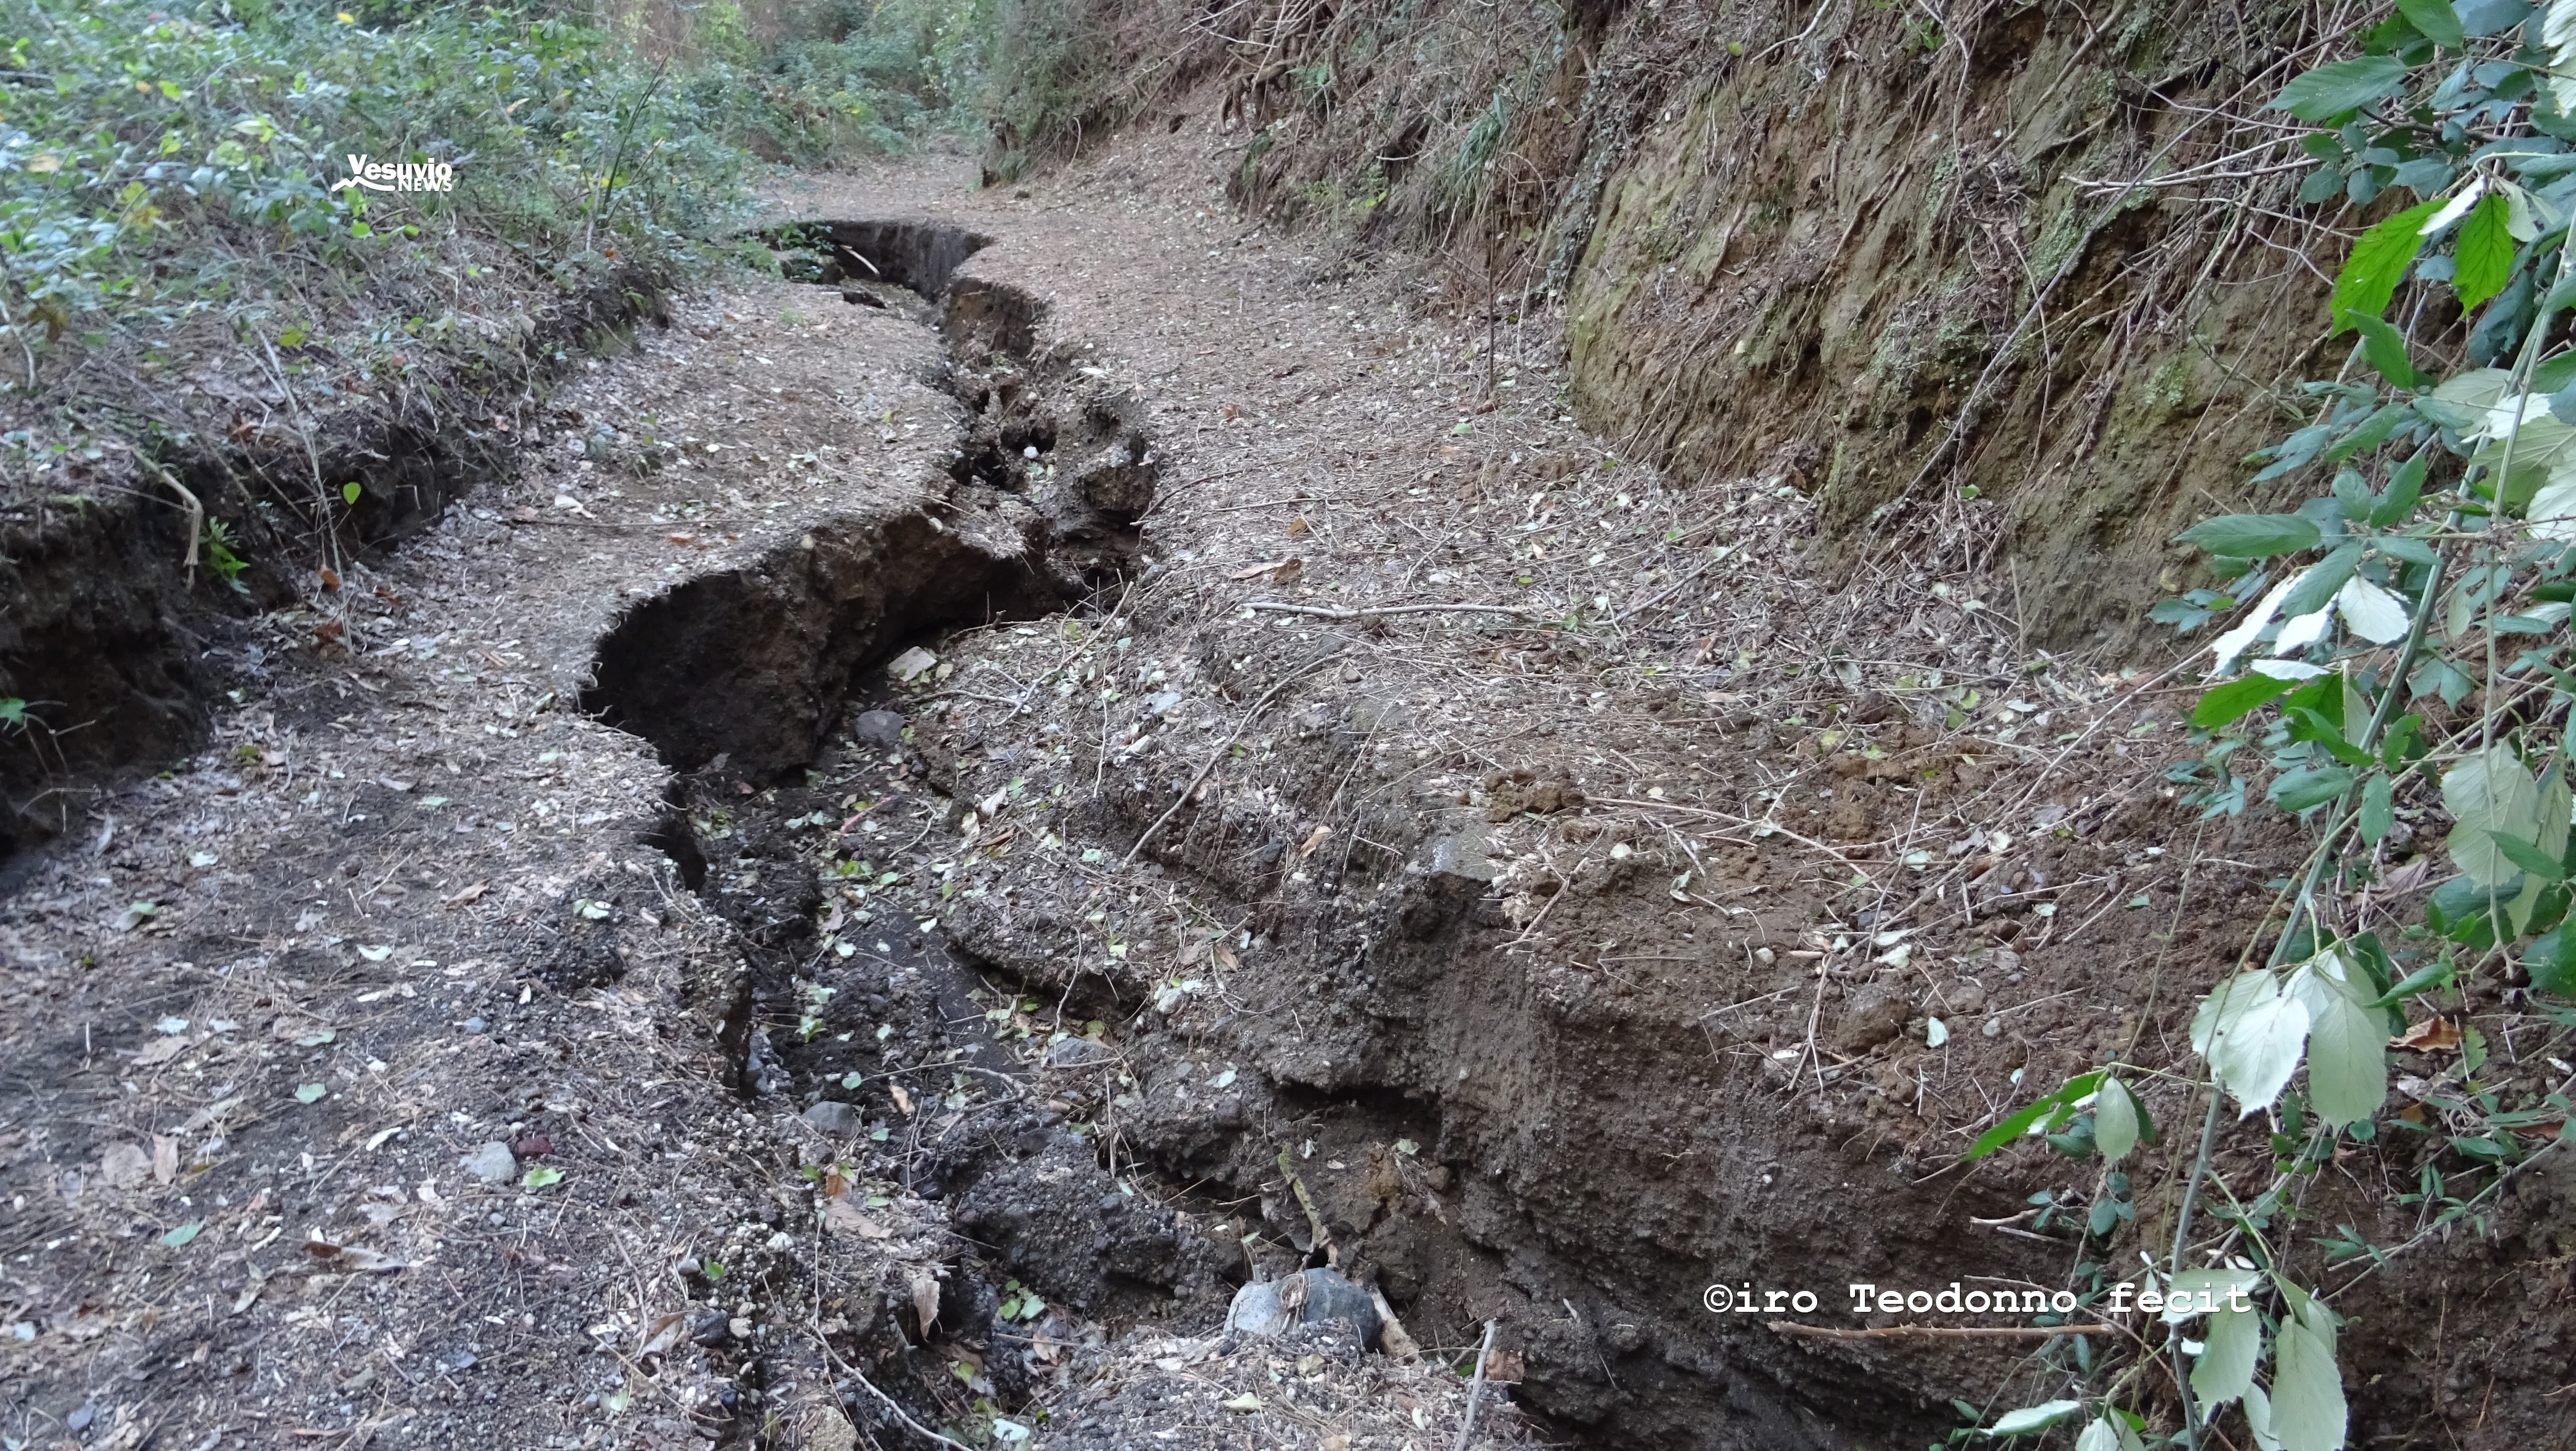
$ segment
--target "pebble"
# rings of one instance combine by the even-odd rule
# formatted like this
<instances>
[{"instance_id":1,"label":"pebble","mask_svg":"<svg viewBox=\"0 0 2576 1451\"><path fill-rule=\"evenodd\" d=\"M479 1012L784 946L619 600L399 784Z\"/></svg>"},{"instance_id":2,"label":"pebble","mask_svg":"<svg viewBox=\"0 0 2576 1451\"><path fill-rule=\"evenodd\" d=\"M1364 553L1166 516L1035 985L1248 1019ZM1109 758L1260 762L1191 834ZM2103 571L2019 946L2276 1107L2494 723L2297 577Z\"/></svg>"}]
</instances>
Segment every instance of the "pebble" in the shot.
<instances>
[{"instance_id":1,"label":"pebble","mask_svg":"<svg viewBox=\"0 0 2576 1451\"><path fill-rule=\"evenodd\" d=\"M806 1109L802 1116L807 1123L820 1132L836 1137L855 1137L864 1129L864 1122L858 1110L848 1103L835 1101L821 1101Z\"/></svg>"},{"instance_id":2,"label":"pebble","mask_svg":"<svg viewBox=\"0 0 2576 1451\"><path fill-rule=\"evenodd\" d=\"M869 744L891 748L902 744L902 733L907 723L904 715L888 710L871 710L860 713L853 719L852 730L856 739Z\"/></svg>"},{"instance_id":3,"label":"pebble","mask_svg":"<svg viewBox=\"0 0 2576 1451\"><path fill-rule=\"evenodd\" d=\"M517 1174L517 1161L508 1144L498 1141L487 1141L461 1160L462 1166L478 1179L489 1184L505 1184Z\"/></svg>"},{"instance_id":4,"label":"pebble","mask_svg":"<svg viewBox=\"0 0 2576 1451\"><path fill-rule=\"evenodd\" d=\"M1103 1062L1114 1056L1106 1046L1090 1038L1070 1037L1051 1045L1045 1052L1044 1065L1051 1068L1071 1068Z\"/></svg>"}]
</instances>

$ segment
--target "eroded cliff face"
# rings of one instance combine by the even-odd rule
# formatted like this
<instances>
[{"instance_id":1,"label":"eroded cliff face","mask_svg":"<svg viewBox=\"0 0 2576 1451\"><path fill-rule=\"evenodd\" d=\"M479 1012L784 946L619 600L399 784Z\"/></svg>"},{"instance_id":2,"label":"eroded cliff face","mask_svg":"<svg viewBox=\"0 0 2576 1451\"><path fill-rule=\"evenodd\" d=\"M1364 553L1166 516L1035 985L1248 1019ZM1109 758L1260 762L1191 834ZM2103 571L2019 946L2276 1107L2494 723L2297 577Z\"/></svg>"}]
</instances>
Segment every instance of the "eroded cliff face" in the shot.
<instances>
[{"instance_id":1,"label":"eroded cliff face","mask_svg":"<svg viewBox=\"0 0 2576 1451\"><path fill-rule=\"evenodd\" d=\"M1612 176L1565 296L1577 407L1684 472L1781 472L1819 496L1824 533L1846 549L1899 538L1949 564L1984 564L1999 550L2020 587L2018 613L2033 636L2068 643L2127 630L2149 601L2184 584L2189 559L2164 541L2243 488L2241 458L2283 427L2269 396L2322 334L2323 279L2279 231L2297 175L2275 170L2262 197L2101 184L2181 169L2223 143L2207 108L2243 91L2269 51L2241 52L2216 16L2140 11L2110 30L2038 7L1991 6L1954 36L1932 39L1917 17L1825 7L1808 35L1739 59L1704 41Z\"/></svg>"},{"instance_id":2,"label":"eroded cliff face","mask_svg":"<svg viewBox=\"0 0 2576 1451\"><path fill-rule=\"evenodd\" d=\"M1181 86L1218 76L1237 148L1220 156L1234 197L1270 215L1343 232L1354 251L1425 248L1446 261L1455 293L1494 315L1506 347L1524 351L1561 324L1577 418L1685 478L1775 474L1816 496L1824 544L1842 559L1897 557L1914 567L1996 569L2019 588L2017 615L2034 644L2127 643L2151 600L2197 582L2172 533L2246 493L2244 456L2289 428L2301 378L2318 371L2337 214L2297 204L2304 158L2286 132L2250 122L2313 29L2297 7L2128 6L2103 19L2036 4L1776 5L1739 0L1549 6L1281 2L1215 26L1125 27L1125 35L1170 34L1159 73Z\"/></svg>"}]
</instances>

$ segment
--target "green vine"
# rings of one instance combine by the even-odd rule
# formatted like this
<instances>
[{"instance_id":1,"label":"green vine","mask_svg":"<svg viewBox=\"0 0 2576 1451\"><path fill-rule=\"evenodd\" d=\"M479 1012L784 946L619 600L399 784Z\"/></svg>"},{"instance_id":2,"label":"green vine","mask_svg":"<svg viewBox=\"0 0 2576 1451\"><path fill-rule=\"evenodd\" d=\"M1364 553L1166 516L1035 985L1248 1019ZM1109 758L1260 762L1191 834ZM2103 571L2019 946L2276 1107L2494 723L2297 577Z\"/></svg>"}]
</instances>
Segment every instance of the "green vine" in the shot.
<instances>
[{"instance_id":1,"label":"green vine","mask_svg":"<svg viewBox=\"0 0 2576 1451\"><path fill-rule=\"evenodd\" d=\"M2576 207L2576 0L2397 0L2394 13L2357 36L2359 54L2300 74L2265 108L2299 122L2276 135L2314 160L2300 200L2385 211L2356 238L2332 286L2328 336L2353 343L2339 375L2299 386L2300 427L2248 459L2256 488L2309 485L2314 495L2290 512L2211 517L2180 536L2206 553L2214 584L2156 606L2150 617L2197 637L2206 683L2190 718L2200 756L2167 772L2205 817L2278 810L2314 828L2304 866L2282 882L2272 927L2197 1007L2185 1075L2207 1102L2181 1174L2172 1238L2150 1287L2202 1308L2166 1311L2163 1349L2119 1367L2078 1365L2107 1390L2010 1413L1987 1432L2079 1423L2078 1451L2144 1447L2151 1378L2168 1373L2183 1417L2169 1444L2197 1448L2226 1420L2226 1443L2283 1451L2335 1451L2349 1430L2330 1294L2289 1264L2308 1187L2341 1146L2405 1132L2430 1138L2412 1203L2426 1221L2404 1244L2379 1247L2346 1225L2314 1241L2348 1286L2457 1224L2480 1230L2505 1180L2569 1136L2566 1086L2509 1104L2471 1010L2508 999L2564 1030L2575 1021L2576 928L2567 921L2576 867L2568 623L2576 588L2576 270L2565 254ZM1996 1125L1969 1150L1977 1158L2029 1133L2105 1160L2105 1200L2126 1208L2127 1183L2113 1168L2155 1129L2132 1083L2154 1075L2117 1062L2078 1077ZM2232 1184L2213 1167L2232 1105L2272 1120L2273 1173L2261 1187ZM2456 1064L2389 1113L2391 1038L2456 1051ZM2085 1242L2096 1251L2129 1215L2096 1209ZM2099 1306L2113 1291L2096 1263L2083 1301ZM2365 922L2362 888L2387 884Z\"/></svg>"}]
</instances>

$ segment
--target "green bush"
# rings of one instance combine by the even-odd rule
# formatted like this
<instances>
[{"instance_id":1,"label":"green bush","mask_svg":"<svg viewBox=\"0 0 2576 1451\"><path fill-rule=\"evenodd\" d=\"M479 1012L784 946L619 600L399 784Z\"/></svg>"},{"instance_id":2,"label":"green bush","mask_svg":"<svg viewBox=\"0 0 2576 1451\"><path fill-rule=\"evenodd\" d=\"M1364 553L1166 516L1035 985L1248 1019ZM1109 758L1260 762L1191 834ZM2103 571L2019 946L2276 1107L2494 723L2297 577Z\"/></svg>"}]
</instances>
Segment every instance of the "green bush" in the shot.
<instances>
[{"instance_id":1,"label":"green bush","mask_svg":"<svg viewBox=\"0 0 2576 1451\"><path fill-rule=\"evenodd\" d=\"M741 207L750 167L689 88L616 62L595 30L562 18L447 12L376 30L347 18L251 5L155 8L141 0L6 0L9 87L0 96L0 292L23 349L59 344L70 330L133 329L236 303L255 259L290 252L296 267L359 274L420 250L423 234L478 230L514 245L548 271L624 252L634 261L663 261ZM454 190L379 194L344 185L350 157L454 167Z\"/></svg>"},{"instance_id":2,"label":"green bush","mask_svg":"<svg viewBox=\"0 0 2576 1451\"><path fill-rule=\"evenodd\" d=\"M815 166L903 148L928 132L971 129L978 118L994 0L841 0L751 15L738 1L606 0L451 8L416 0L351 0L348 12L255 0L0 0L0 437L0 483L16 487L74 452L97 461L102 434L136 442L233 426L217 393L247 384L345 404L525 349L533 319L558 299L604 287L664 287L739 258L728 237L747 218L764 157ZM356 162L451 169L452 189L380 192L347 185ZM210 373L217 389L171 385Z\"/></svg>"}]
</instances>

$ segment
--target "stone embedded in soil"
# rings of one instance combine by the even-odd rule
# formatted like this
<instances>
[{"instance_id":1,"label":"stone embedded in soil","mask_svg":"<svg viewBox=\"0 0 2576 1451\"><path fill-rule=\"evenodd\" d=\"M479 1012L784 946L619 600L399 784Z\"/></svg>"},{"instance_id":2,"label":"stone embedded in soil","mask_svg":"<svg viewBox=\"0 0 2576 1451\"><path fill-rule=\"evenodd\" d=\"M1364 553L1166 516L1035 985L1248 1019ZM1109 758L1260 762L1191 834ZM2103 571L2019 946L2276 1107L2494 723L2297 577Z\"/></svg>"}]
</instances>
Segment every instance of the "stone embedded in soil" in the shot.
<instances>
[{"instance_id":1,"label":"stone embedded in soil","mask_svg":"<svg viewBox=\"0 0 2576 1451\"><path fill-rule=\"evenodd\" d=\"M890 748L902 744L902 733L907 723L906 717L896 712L885 710L867 710L856 715L852 722L852 733L860 742Z\"/></svg>"},{"instance_id":2,"label":"stone embedded in soil","mask_svg":"<svg viewBox=\"0 0 2576 1451\"><path fill-rule=\"evenodd\" d=\"M819 1131L835 1137L854 1137L864 1129L864 1121L858 1110L847 1102L823 1101L810 1106L802 1116L807 1123Z\"/></svg>"},{"instance_id":3,"label":"stone embedded in soil","mask_svg":"<svg viewBox=\"0 0 2576 1451\"><path fill-rule=\"evenodd\" d=\"M1092 1039L1075 1037L1059 1041L1047 1049L1044 1059L1045 1066L1052 1068L1072 1068L1092 1065L1108 1061L1114 1055L1106 1046Z\"/></svg>"},{"instance_id":4,"label":"stone embedded in soil","mask_svg":"<svg viewBox=\"0 0 2576 1451\"><path fill-rule=\"evenodd\" d=\"M1380 1333L1380 1320L1370 1294L1334 1270L1316 1268L1276 1281L1247 1283L1236 1293L1224 1326L1227 1336L1260 1339L1279 1337L1295 1325L1312 1325L1330 1321L1343 1321L1358 1331L1363 1345L1374 1348Z\"/></svg>"},{"instance_id":5,"label":"stone embedded in soil","mask_svg":"<svg viewBox=\"0 0 2576 1451\"><path fill-rule=\"evenodd\" d=\"M492 1184L505 1183L515 1176L517 1169L516 1158L508 1144L497 1141L487 1141L461 1160L463 1167L481 1181Z\"/></svg>"}]
</instances>

